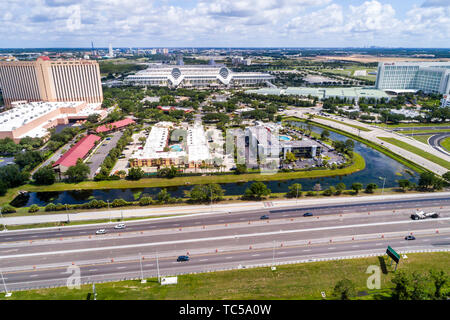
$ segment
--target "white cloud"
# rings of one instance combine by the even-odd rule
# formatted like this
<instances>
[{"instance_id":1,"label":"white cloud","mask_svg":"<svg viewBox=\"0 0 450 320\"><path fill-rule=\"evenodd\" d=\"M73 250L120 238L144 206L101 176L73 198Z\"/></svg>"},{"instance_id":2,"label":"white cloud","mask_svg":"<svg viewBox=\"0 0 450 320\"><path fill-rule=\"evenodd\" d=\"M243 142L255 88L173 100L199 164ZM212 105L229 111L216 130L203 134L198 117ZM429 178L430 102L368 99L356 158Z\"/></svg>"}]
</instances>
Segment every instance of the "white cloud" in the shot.
<instances>
[{"instance_id":1,"label":"white cloud","mask_svg":"<svg viewBox=\"0 0 450 320\"><path fill-rule=\"evenodd\" d=\"M88 46L91 40L102 46L112 43L118 46L241 46L277 45L288 46L340 43L359 46L367 43L373 39L387 39L395 43L395 39L409 40L413 46L417 46L417 39L428 39L432 34L443 46L446 39L449 44L449 0L426 0L421 7L413 6L400 18L393 5L375 0L362 2L358 5L348 5L344 2L338 4L330 0L199 0L190 2L188 7L177 5L173 1L123 0L8 0L8 8L0 14L0 46L9 47L11 43L18 43L22 46ZM74 16L74 8L80 7L80 22L74 25L69 23Z\"/></svg>"}]
</instances>

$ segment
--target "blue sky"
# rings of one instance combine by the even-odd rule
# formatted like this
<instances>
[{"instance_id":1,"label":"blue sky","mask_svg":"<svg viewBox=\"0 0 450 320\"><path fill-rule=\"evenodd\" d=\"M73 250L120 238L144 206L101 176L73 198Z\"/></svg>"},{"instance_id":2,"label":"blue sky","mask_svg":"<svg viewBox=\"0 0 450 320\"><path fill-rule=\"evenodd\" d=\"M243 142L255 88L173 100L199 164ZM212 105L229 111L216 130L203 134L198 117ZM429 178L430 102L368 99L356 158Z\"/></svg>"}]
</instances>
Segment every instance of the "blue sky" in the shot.
<instances>
[{"instance_id":1,"label":"blue sky","mask_svg":"<svg viewBox=\"0 0 450 320\"><path fill-rule=\"evenodd\" d=\"M97 47L106 47L110 42L115 47L347 47L379 46L396 47L450 47L450 0L272 0L70 0L2 0L2 9L0 13L0 47L89 47L92 40Z\"/></svg>"}]
</instances>

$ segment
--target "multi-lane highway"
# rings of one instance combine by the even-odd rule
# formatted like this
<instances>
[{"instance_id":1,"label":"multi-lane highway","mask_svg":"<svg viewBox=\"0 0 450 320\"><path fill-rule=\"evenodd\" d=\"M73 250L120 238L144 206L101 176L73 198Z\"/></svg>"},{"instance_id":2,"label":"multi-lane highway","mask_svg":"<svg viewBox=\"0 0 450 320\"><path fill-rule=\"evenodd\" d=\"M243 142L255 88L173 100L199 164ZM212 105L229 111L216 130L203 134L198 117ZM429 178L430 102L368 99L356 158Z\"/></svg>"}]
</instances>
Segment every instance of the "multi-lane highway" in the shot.
<instances>
[{"instance_id":1,"label":"multi-lane highway","mask_svg":"<svg viewBox=\"0 0 450 320\"><path fill-rule=\"evenodd\" d=\"M6 284L10 290L47 286L64 285L71 272L67 273L67 267L80 266L82 282L102 281L132 278L156 276L156 255L158 255L160 271L162 275L209 271L265 263L283 262L374 253L382 254L388 244L399 250L424 249L450 249L450 198L442 195L434 197L420 197L411 199L331 205L324 204L316 207L291 207L231 213L206 214L129 222L125 230L114 230L113 225L85 226L58 229L53 228L15 232L9 231L0 234L0 268L3 272ZM440 212L440 218L414 221L409 216L418 208L428 211ZM176 262L176 256L190 254L191 262ZM105 235L95 235L95 231L101 227L108 230ZM417 236L417 240L407 241L403 237L411 233ZM305 212L313 212L313 217L302 217ZM260 220L262 214L269 215L269 220Z\"/></svg>"}]
</instances>

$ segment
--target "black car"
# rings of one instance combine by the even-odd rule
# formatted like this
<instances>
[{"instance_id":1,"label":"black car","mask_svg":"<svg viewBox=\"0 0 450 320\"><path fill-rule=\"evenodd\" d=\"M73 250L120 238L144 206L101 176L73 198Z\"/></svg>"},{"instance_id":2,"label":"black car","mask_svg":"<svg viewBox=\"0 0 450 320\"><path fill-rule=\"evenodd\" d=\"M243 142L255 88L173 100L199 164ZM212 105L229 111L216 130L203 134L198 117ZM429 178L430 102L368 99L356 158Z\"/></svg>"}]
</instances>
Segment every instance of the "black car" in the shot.
<instances>
[{"instance_id":1,"label":"black car","mask_svg":"<svg viewBox=\"0 0 450 320\"><path fill-rule=\"evenodd\" d=\"M313 214L309 212L303 214L304 217L313 216Z\"/></svg>"},{"instance_id":2,"label":"black car","mask_svg":"<svg viewBox=\"0 0 450 320\"><path fill-rule=\"evenodd\" d=\"M185 261L189 261L190 257L189 259L189 256L183 255L181 257L180 255L177 259L178 262Z\"/></svg>"},{"instance_id":3,"label":"black car","mask_svg":"<svg viewBox=\"0 0 450 320\"><path fill-rule=\"evenodd\" d=\"M414 240L417 238L413 237L415 236L409 235L405 237L405 240Z\"/></svg>"},{"instance_id":4,"label":"black car","mask_svg":"<svg viewBox=\"0 0 450 320\"><path fill-rule=\"evenodd\" d=\"M259 218L262 220L269 219L269 216L268 215L264 215Z\"/></svg>"}]
</instances>

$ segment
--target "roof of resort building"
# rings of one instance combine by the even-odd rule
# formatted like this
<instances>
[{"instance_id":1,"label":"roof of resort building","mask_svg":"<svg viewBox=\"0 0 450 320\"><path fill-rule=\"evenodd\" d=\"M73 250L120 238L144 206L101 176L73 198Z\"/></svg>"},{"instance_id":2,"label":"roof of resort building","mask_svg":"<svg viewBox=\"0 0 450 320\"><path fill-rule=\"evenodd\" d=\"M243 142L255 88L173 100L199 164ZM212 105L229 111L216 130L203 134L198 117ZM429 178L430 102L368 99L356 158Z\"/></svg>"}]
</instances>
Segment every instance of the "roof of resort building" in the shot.
<instances>
[{"instance_id":1,"label":"roof of resort building","mask_svg":"<svg viewBox=\"0 0 450 320\"><path fill-rule=\"evenodd\" d=\"M78 159L83 159L88 153L95 145L95 143L101 139L99 136L93 135L87 135L79 141L69 150L62 155L53 165L54 166L59 165L63 166L68 167L75 165Z\"/></svg>"},{"instance_id":2,"label":"roof of resort building","mask_svg":"<svg viewBox=\"0 0 450 320\"><path fill-rule=\"evenodd\" d=\"M135 123L135 121L129 118L128 118L121 120L103 125L98 127L96 130L97 133L106 132L110 131L111 130L121 128L128 125Z\"/></svg>"}]
</instances>

